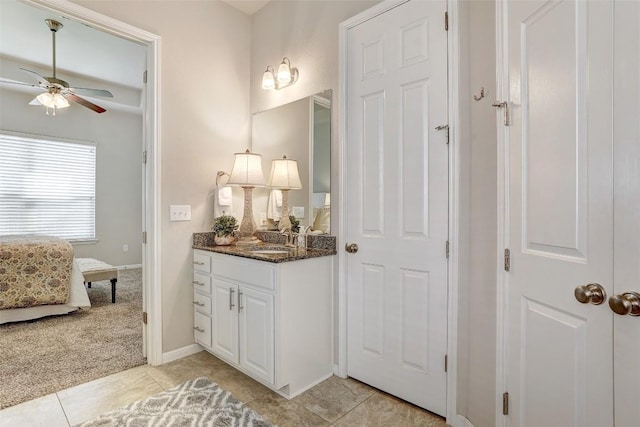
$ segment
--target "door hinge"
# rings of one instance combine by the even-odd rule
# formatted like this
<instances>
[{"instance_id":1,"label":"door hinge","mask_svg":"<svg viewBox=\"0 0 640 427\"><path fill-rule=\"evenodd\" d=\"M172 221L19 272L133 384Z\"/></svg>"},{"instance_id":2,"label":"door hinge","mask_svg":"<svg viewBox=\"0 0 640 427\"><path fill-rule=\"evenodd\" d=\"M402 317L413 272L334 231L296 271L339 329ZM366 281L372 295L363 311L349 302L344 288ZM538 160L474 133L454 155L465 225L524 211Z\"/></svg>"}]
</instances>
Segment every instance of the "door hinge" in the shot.
<instances>
[{"instance_id":1,"label":"door hinge","mask_svg":"<svg viewBox=\"0 0 640 427\"><path fill-rule=\"evenodd\" d=\"M510 249L505 249L504 252L504 270L508 272L510 271L511 262L510 255Z\"/></svg>"},{"instance_id":2,"label":"door hinge","mask_svg":"<svg viewBox=\"0 0 640 427\"><path fill-rule=\"evenodd\" d=\"M145 231L143 231L142 236L142 243L145 244L147 243L147 232Z\"/></svg>"},{"instance_id":3,"label":"door hinge","mask_svg":"<svg viewBox=\"0 0 640 427\"><path fill-rule=\"evenodd\" d=\"M143 83L147 84L145 83L147 83L147 78L148 74L146 69L143 73Z\"/></svg>"},{"instance_id":4,"label":"door hinge","mask_svg":"<svg viewBox=\"0 0 640 427\"><path fill-rule=\"evenodd\" d=\"M445 11L444 22L445 20L445 31L448 31L449 26L449 22L448 11Z\"/></svg>"},{"instance_id":5,"label":"door hinge","mask_svg":"<svg viewBox=\"0 0 640 427\"><path fill-rule=\"evenodd\" d=\"M143 151L143 164L147 164L147 151L145 151L147 150Z\"/></svg>"},{"instance_id":6,"label":"door hinge","mask_svg":"<svg viewBox=\"0 0 640 427\"><path fill-rule=\"evenodd\" d=\"M448 124L443 124L445 125L440 125L436 127L435 128L436 131L446 130L446 143L449 144L449 128Z\"/></svg>"},{"instance_id":7,"label":"door hinge","mask_svg":"<svg viewBox=\"0 0 640 427\"><path fill-rule=\"evenodd\" d=\"M502 411L503 415L508 415L509 413L509 394L510 393L506 392L504 393L503 394L503 407Z\"/></svg>"},{"instance_id":8,"label":"door hinge","mask_svg":"<svg viewBox=\"0 0 640 427\"><path fill-rule=\"evenodd\" d=\"M147 312L143 312L142 315L143 320L142 318L142 320L144 324L147 324L148 320L148 317Z\"/></svg>"},{"instance_id":9,"label":"door hinge","mask_svg":"<svg viewBox=\"0 0 640 427\"><path fill-rule=\"evenodd\" d=\"M446 258L449 259L450 248L450 244L448 240L446 242L445 248Z\"/></svg>"},{"instance_id":10,"label":"door hinge","mask_svg":"<svg viewBox=\"0 0 640 427\"><path fill-rule=\"evenodd\" d=\"M445 373L448 372L448 355L445 355L444 369Z\"/></svg>"}]
</instances>

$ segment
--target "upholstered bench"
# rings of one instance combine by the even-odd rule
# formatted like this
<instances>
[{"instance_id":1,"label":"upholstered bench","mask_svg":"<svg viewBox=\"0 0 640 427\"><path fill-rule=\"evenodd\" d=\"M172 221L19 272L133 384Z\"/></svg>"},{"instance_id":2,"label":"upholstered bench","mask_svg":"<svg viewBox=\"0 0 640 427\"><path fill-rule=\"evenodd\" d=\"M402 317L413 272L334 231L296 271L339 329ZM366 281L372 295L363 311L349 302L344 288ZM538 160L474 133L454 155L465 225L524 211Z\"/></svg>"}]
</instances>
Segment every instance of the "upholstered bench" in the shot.
<instances>
[{"instance_id":1,"label":"upholstered bench","mask_svg":"<svg viewBox=\"0 0 640 427\"><path fill-rule=\"evenodd\" d=\"M116 268L102 261L91 258L75 258L78 266L84 277L84 281L90 289L92 282L104 280L109 280L111 283L112 303L115 303L116 295L116 285L118 276L118 272Z\"/></svg>"}]
</instances>

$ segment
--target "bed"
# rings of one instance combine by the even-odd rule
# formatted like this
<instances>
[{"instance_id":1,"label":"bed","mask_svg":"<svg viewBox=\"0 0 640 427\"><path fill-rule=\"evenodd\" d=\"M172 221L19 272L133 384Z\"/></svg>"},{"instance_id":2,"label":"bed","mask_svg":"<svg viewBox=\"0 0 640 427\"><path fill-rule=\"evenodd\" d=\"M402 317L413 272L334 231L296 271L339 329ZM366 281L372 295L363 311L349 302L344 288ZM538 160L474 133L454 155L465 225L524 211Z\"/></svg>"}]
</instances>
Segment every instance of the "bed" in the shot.
<instances>
[{"instance_id":1,"label":"bed","mask_svg":"<svg viewBox=\"0 0 640 427\"><path fill-rule=\"evenodd\" d=\"M40 318L45 316L66 314L81 309L88 309L91 305L83 281L83 276L73 255L73 249L69 242L50 236L20 235L22 236L0 236L0 324Z\"/></svg>"}]
</instances>

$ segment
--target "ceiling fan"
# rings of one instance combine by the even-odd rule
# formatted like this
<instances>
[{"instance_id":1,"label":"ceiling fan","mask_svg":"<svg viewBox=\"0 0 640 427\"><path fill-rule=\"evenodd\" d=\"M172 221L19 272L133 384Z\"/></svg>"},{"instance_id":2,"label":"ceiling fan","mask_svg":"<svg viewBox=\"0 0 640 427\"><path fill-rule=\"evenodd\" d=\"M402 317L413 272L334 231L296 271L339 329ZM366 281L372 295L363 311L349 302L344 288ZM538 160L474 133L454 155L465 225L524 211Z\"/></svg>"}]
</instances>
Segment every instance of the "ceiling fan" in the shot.
<instances>
[{"instance_id":1,"label":"ceiling fan","mask_svg":"<svg viewBox=\"0 0 640 427\"><path fill-rule=\"evenodd\" d=\"M54 116L56 109L70 107L69 101L75 102L98 113L102 113L107 110L77 95L82 95L106 97L113 97L112 93L106 90L83 88L71 88L67 82L56 77L56 32L62 28L63 24L52 19L46 19L45 21L52 33L53 47L53 77L44 77L36 72L22 68L19 68L36 79L38 83L34 84L16 81L12 80L0 79L0 82L41 88L46 90L30 102L30 105L45 105L47 108L47 116L49 113L49 108L53 109Z\"/></svg>"}]
</instances>

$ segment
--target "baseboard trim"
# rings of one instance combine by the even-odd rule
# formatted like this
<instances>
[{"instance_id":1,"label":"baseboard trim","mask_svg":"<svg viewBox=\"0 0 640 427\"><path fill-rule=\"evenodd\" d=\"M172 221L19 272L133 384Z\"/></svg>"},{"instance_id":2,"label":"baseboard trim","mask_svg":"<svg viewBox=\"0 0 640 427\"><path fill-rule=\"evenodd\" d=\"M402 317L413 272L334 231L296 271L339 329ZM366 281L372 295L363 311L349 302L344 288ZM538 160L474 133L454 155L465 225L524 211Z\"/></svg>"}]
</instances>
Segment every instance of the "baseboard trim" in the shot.
<instances>
[{"instance_id":1,"label":"baseboard trim","mask_svg":"<svg viewBox=\"0 0 640 427\"><path fill-rule=\"evenodd\" d=\"M342 373L338 364L334 364L333 367L333 374L338 377L343 378L347 378L347 375L342 375Z\"/></svg>"},{"instance_id":2,"label":"baseboard trim","mask_svg":"<svg viewBox=\"0 0 640 427\"><path fill-rule=\"evenodd\" d=\"M168 363L203 351L203 348L199 344L195 343L190 345L167 352L162 353L162 364Z\"/></svg>"},{"instance_id":3,"label":"baseboard trim","mask_svg":"<svg viewBox=\"0 0 640 427\"><path fill-rule=\"evenodd\" d=\"M116 266L115 268L118 270L124 270L131 269L142 268L142 264L133 264L131 265L126 265Z\"/></svg>"}]
</instances>

